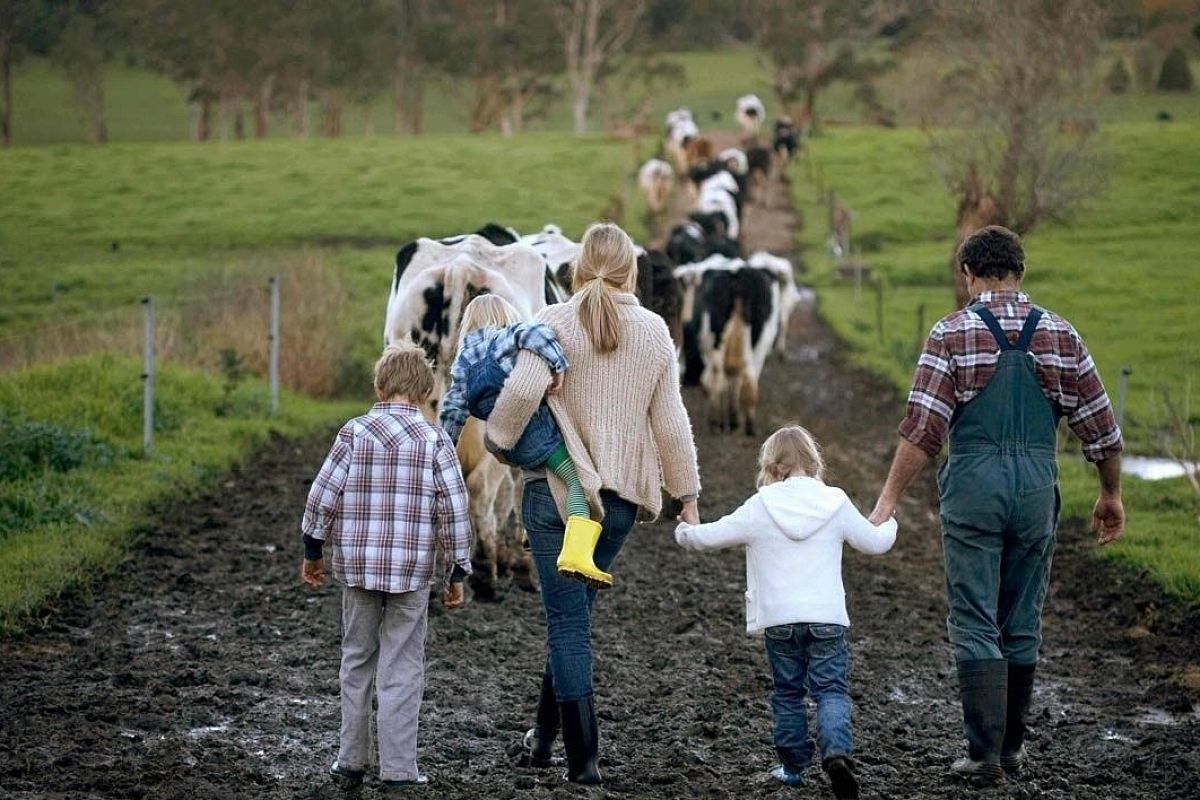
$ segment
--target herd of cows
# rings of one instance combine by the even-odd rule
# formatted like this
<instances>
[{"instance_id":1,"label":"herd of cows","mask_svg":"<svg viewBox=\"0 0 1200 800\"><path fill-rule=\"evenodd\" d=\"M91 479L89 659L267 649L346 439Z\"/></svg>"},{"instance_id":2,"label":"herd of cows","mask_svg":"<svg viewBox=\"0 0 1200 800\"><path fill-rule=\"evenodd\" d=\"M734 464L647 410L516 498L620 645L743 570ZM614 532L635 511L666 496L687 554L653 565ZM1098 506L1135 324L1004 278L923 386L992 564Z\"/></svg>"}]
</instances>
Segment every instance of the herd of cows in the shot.
<instances>
[{"instance_id":1,"label":"herd of cows","mask_svg":"<svg viewBox=\"0 0 1200 800\"><path fill-rule=\"evenodd\" d=\"M765 111L759 98L749 95L738 100L737 117L742 128L744 148L731 148L714 155L711 141L701 135L688 109L670 112L662 151L675 165L653 158L639 170L639 184L651 215L666 214L673 192L690 211L684 221L670 229L661 248L639 247L636 293L642 305L663 317L678 346L682 383L702 386L709 401L709 424L717 430L754 432L759 379L772 349L783 350L789 316L799 296L789 259L762 251L745 255L740 239L746 206L773 169L782 169L797 151L797 131L785 117L776 123L772 149L758 144ZM527 318L570 297L572 267L582 248L552 223L529 236L491 222L472 233L445 238L420 238L403 245L397 253L384 326L384 344L408 337L422 346L435 366L435 390L428 413L433 416L448 384L464 308L477 296L490 292L506 298ZM519 579L530 575L528 556L508 532L518 483L512 471L485 451L482 424L472 419L460 437L459 454L467 484L477 544L476 596L493 596L498 569L509 569Z\"/></svg>"}]
</instances>

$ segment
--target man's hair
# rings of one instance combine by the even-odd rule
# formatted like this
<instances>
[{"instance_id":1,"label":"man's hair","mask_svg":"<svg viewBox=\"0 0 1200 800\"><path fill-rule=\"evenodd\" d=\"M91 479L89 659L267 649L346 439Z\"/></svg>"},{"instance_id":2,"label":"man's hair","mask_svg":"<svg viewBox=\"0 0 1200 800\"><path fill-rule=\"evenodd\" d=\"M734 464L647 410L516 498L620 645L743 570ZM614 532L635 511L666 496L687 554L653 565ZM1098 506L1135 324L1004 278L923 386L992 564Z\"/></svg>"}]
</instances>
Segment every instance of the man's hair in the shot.
<instances>
[{"instance_id":1,"label":"man's hair","mask_svg":"<svg viewBox=\"0 0 1200 800\"><path fill-rule=\"evenodd\" d=\"M374 385L380 397L386 399L396 396L404 397L418 404L424 403L432 393L434 378L432 368L423 349L412 341L405 339L386 347L374 367Z\"/></svg>"},{"instance_id":2,"label":"man's hair","mask_svg":"<svg viewBox=\"0 0 1200 800\"><path fill-rule=\"evenodd\" d=\"M966 238L958 250L958 263L969 270L977 278L1003 279L1011 274L1019 278L1023 275L1025 267L1025 257L1019 236L1005 227L992 225L982 228Z\"/></svg>"}]
</instances>

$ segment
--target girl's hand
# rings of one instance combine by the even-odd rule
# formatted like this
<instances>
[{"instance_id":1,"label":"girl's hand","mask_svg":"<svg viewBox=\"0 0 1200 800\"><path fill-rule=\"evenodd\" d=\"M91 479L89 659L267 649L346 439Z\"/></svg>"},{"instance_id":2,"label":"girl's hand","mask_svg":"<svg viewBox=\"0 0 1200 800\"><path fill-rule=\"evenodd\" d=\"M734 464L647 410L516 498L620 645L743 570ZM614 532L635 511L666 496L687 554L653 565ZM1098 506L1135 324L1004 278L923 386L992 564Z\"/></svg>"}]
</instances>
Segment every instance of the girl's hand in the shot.
<instances>
[{"instance_id":1,"label":"girl's hand","mask_svg":"<svg viewBox=\"0 0 1200 800\"><path fill-rule=\"evenodd\" d=\"M564 373L554 373L552 376L552 380L550 385L546 391L546 396L554 396L559 394L563 385Z\"/></svg>"},{"instance_id":2,"label":"girl's hand","mask_svg":"<svg viewBox=\"0 0 1200 800\"><path fill-rule=\"evenodd\" d=\"M700 525L700 519L698 509L698 500L691 500L684 503L680 514L677 521L685 522L691 525Z\"/></svg>"}]
</instances>

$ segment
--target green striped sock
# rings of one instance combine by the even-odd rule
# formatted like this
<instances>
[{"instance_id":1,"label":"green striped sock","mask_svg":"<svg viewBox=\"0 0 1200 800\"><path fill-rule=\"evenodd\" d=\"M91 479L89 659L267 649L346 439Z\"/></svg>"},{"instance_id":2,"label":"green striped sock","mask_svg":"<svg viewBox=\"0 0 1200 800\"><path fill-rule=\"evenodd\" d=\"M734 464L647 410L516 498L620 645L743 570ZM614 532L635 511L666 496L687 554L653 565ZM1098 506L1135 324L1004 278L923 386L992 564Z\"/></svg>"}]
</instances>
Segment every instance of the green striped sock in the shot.
<instances>
[{"instance_id":1,"label":"green striped sock","mask_svg":"<svg viewBox=\"0 0 1200 800\"><path fill-rule=\"evenodd\" d=\"M546 462L546 466L567 484L567 506L569 516L577 516L590 519L590 505L573 461L570 456L565 444L560 444Z\"/></svg>"}]
</instances>

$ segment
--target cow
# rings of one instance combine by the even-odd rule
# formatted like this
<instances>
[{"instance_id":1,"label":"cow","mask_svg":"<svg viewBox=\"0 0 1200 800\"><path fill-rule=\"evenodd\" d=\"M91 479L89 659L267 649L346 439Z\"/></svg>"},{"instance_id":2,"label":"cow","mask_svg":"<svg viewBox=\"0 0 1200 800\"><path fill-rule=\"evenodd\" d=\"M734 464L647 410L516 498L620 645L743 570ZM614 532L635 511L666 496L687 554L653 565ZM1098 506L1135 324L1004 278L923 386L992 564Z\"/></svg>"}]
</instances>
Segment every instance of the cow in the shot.
<instances>
[{"instance_id":1,"label":"cow","mask_svg":"<svg viewBox=\"0 0 1200 800\"><path fill-rule=\"evenodd\" d=\"M674 179L674 171L669 163L660 159L650 159L643 164L638 173L638 184L645 200L648 211L654 215L659 215L665 212Z\"/></svg>"},{"instance_id":2,"label":"cow","mask_svg":"<svg viewBox=\"0 0 1200 800\"><path fill-rule=\"evenodd\" d=\"M764 147L756 146L746 150L747 166L747 182L757 190L765 185L771 172L772 158L771 151Z\"/></svg>"},{"instance_id":3,"label":"cow","mask_svg":"<svg viewBox=\"0 0 1200 800\"><path fill-rule=\"evenodd\" d=\"M749 171L749 165L747 156L747 152L739 148L728 148L719 153L716 160L735 177L745 176Z\"/></svg>"},{"instance_id":4,"label":"cow","mask_svg":"<svg viewBox=\"0 0 1200 800\"><path fill-rule=\"evenodd\" d=\"M570 296L569 284L564 285L558 277L564 265L574 262L581 251L581 245L563 235L558 225L546 224L541 232L520 237L519 243L530 247L541 256L546 268L545 300L547 305L563 302Z\"/></svg>"},{"instance_id":5,"label":"cow","mask_svg":"<svg viewBox=\"0 0 1200 800\"><path fill-rule=\"evenodd\" d=\"M767 270L750 267L738 259L724 268L703 270L695 295L693 319L703 366L700 381L708 398L710 424L718 430L729 431L742 427L748 436L755 435L759 380L768 354L776 342L780 320L779 284Z\"/></svg>"},{"instance_id":6,"label":"cow","mask_svg":"<svg viewBox=\"0 0 1200 800\"><path fill-rule=\"evenodd\" d=\"M431 404L423 411L432 419L449 382L449 368L456 352L463 310L475 296L486 293L498 294L513 304L523 317L531 318L546 305L544 261L533 248L517 243L497 245L479 235L469 235L452 244L420 238L404 260L398 258L385 325L385 343L407 337L423 346L434 365L434 392ZM512 471L485 452L482 425L465 427L457 448L469 491L471 520L476 532L476 549L485 568L471 581L478 599L493 599L501 565L512 570L520 585L532 588L529 557L503 534L514 509Z\"/></svg>"},{"instance_id":7,"label":"cow","mask_svg":"<svg viewBox=\"0 0 1200 800\"><path fill-rule=\"evenodd\" d=\"M736 106L736 117L741 127L744 138L749 139L756 139L759 134L763 122L766 116L765 108L761 100L754 94L747 94L737 99Z\"/></svg>"},{"instance_id":8,"label":"cow","mask_svg":"<svg viewBox=\"0 0 1200 800\"><path fill-rule=\"evenodd\" d=\"M794 158L799 148L799 133L791 117L783 116L775 122L774 130L773 151L784 166L788 165Z\"/></svg>"},{"instance_id":9,"label":"cow","mask_svg":"<svg viewBox=\"0 0 1200 800\"><path fill-rule=\"evenodd\" d=\"M687 170L688 164L686 149L693 139L699 136L699 130L689 110L682 108L674 111L667 115L667 126L664 144L664 153L675 165L677 171L681 174Z\"/></svg>"},{"instance_id":10,"label":"cow","mask_svg":"<svg viewBox=\"0 0 1200 800\"><path fill-rule=\"evenodd\" d=\"M685 170L707 162L714 158L714 147L712 142L709 138L697 135L690 138L683 144Z\"/></svg>"},{"instance_id":11,"label":"cow","mask_svg":"<svg viewBox=\"0 0 1200 800\"><path fill-rule=\"evenodd\" d=\"M746 261L749 266L770 272L778 284L779 292L779 309L780 323L775 345L776 352L781 355L786 352L791 313L803 296L796 284L794 267L788 259L763 251L757 251L749 256Z\"/></svg>"},{"instance_id":12,"label":"cow","mask_svg":"<svg viewBox=\"0 0 1200 800\"><path fill-rule=\"evenodd\" d=\"M717 231L723 225L724 215L703 215L694 212L687 221L673 228L668 237L664 250L668 258L677 265L684 265L699 262L715 254L733 257L739 256L738 244Z\"/></svg>"},{"instance_id":13,"label":"cow","mask_svg":"<svg viewBox=\"0 0 1200 800\"><path fill-rule=\"evenodd\" d=\"M695 213L702 215L721 215L724 219L724 233L730 240L739 240L742 209L742 196L731 176L725 171L701 184ZM728 182L720 179L728 177Z\"/></svg>"}]
</instances>

